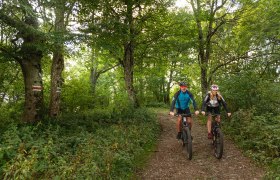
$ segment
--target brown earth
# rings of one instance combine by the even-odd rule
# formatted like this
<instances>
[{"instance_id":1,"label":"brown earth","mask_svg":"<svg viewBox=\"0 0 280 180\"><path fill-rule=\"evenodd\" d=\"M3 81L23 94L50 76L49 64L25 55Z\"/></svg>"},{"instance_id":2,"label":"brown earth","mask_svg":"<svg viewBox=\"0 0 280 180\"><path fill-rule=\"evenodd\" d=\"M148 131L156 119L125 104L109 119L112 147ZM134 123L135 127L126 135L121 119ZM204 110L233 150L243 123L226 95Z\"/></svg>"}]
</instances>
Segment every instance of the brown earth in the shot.
<instances>
[{"instance_id":1,"label":"brown earth","mask_svg":"<svg viewBox=\"0 0 280 180\"><path fill-rule=\"evenodd\" d=\"M210 140L207 139L207 133L206 126L200 124L196 118L194 118L194 125L192 130L193 140L193 156L192 160L188 160L181 143L175 139L177 133L176 130L176 117L168 116L168 112L160 112L158 115L158 119L161 125L162 130L156 150L152 155L144 169L137 173L137 179L204 179L262 179L265 173L264 169L255 165L250 158L246 157L242 154L242 151L235 146L232 141L225 137L224 144L224 153L222 159L219 160L214 157L213 152L213 147Z\"/></svg>"}]
</instances>

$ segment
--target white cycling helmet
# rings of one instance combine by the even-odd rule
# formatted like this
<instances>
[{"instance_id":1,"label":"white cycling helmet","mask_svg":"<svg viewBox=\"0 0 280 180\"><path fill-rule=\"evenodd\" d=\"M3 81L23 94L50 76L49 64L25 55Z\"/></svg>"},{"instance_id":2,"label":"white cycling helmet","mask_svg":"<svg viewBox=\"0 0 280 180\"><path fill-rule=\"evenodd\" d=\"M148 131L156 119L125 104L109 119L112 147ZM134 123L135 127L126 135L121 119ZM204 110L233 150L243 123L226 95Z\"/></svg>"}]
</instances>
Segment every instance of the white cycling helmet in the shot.
<instances>
[{"instance_id":1,"label":"white cycling helmet","mask_svg":"<svg viewBox=\"0 0 280 180\"><path fill-rule=\"evenodd\" d=\"M219 86L214 84L212 85L211 86L211 90L216 91L220 90L219 89Z\"/></svg>"}]
</instances>

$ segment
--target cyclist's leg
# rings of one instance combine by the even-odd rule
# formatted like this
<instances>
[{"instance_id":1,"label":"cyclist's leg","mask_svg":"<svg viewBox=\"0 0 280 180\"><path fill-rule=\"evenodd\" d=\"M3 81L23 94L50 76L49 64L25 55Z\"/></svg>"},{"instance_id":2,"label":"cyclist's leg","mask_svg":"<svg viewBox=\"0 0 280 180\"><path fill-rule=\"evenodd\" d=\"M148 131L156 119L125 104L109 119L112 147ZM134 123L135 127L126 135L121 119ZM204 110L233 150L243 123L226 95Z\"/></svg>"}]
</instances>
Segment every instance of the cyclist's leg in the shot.
<instances>
[{"instance_id":1,"label":"cyclist's leg","mask_svg":"<svg viewBox=\"0 0 280 180\"><path fill-rule=\"evenodd\" d=\"M187 117L187 121L189 125L190 131L192 129L193 123L192 117L190 116L191 117Z\"/></svg>"},{"instance_id":2,"label":"cyclist's leg","mask_svg":"<svg viewBox=\"0 0 280 180\"><path fill-rule=\"evenodd\" d=\"M182 131L182 125L181 120L182 122L182 116L179 115L182 114L182 110L181 109L177 109L177 114L179 114L178 118L177 119L177 127L176 125L177 129L177 139L180 139L182 133L181 129Z\"/></svg>"},{"instance_id":3,"label":"cyclist's leg","mask_svg":"<svg viewBox=\"0 0 280 180\"><path fill-rule=\"evenodd\" d=\"M190 110L191 109L187 108L184 113L184 114L188 114L187 119L187 121L189 125L190 131L192 128L193 122Z\"/></svg>"},{"instance_id":4,"label":"cyclist's leg","mask_svg":"<svg viewBox=\"0 0 280 180\"><path fill-rule=\"evenodd\" d=\"M206 110L207 114L207 128L208 136L207 134L208 138L208 139L212 139L211 127L212 125L212 108L211 107L207 107L207 112Z\"/></svg>"},{"instance_id":5,"label":"cyclist's leg","mask_svg":"<svg viewBox=\"0 0 280 180\"><path fill-rule=\"evenodd\" d=\"M210 113L209 112L207 119L207 129L208 133L211 133L211 129L212 117Z\"/></svg>"},{"instance_id":6,"label":"cyclist's leg","mask_svg":"<svg viewBox=\"0 0 280 180\"><path fill-rule=\"evenodd\" d=\"M182 126L182 122L181 124L182 118L183 117L179 114L183 114L183 110L181 109L177 109L177 114L179 115L177 119L177 132L181 132Z\"/></svg>"},{"instance_id":7,"label":"cyclist's leg","mask_svg":"<svg viewBox=\"0 0 280 180\"><path fill-rule=\"evenodd\" d=\"M211 107L207 107L207 112L206 110L207 114L207 128L208 134L211 133L211 129L212 119L212 108Z\"/></svg>"},{"instance_id":8,"label":"cyclist's leg","mask_svg":"<svg viewBox=\"0 0 280 180\"><path fill-rule=\"evenodd\" d=\"M221 122L220 113L220 108L219 107L215 107L214 109L214 113L217 115L215 119L216 121L216 122L220 123Z\"/></svg>"},{"instance_id":9,"label":"cyclist's leg","mask_svg":"<svg viewBox=\"0 0 280 180\"><path fill-rule=\"evenodd\" d=\"M181 123L182 119L182 116L179 115L177 119L177 132L181 132L182 126L182 121Z\"/></svg>"}]
</instances>

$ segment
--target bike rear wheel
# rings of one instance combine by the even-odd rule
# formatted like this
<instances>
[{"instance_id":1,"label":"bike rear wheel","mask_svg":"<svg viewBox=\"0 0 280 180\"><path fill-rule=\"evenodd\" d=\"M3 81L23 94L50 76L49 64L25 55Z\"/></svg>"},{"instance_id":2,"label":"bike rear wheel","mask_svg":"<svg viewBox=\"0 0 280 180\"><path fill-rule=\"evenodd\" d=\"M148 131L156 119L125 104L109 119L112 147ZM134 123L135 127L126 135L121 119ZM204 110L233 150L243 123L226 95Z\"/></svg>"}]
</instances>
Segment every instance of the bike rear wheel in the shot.
<instances>
[{"instance_id":1,"label":"bike rear wheel","mask_svg":"<svg viewBox=\"0 0 280 180\"><path fill-rule=\"evenodd\" d=\"M186 149L187 155L187 157L190 161L192 158L192 141L190 129L187 126L185 129L184 127L183 134L183 145Z\"/></svg>"},{"instance_id":2,"label":"bike rear wheel","mask_svg":"<svg viewBox=\"0 0 280 180\"><path fill-rule=\"evenodd\" d=\"M215 156L217 159L221 159L223 154L223 153L224 137L222 132L220 128L218 128L216 129L214 144L214 152Z\"/></svg>"}]
</instances>

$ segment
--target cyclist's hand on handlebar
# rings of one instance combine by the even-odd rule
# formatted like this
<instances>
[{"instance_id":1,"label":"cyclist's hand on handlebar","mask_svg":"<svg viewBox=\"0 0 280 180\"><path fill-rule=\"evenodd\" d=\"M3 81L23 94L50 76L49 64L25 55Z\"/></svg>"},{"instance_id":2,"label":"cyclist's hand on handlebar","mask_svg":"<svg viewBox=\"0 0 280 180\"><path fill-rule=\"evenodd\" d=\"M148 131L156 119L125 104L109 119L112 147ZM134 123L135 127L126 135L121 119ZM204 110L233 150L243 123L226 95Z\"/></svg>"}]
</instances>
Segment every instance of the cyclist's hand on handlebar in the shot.
<instances>
[{"instance_id":1,"label":"cyclist's hand on handlebar","mask_svg":"<svg viewBox=\"0 0 280 180\"><path fill-rule=\"evenodd\" d=\"M198 115L199 113L199 111L195 111L195 115Z\"/></svg>"},{"instance_id":2,"label":"cyclist's hand on handlebar","mask_svg":"<svg viewBox=\"0 0 280 180\"><path fill-rule=\"evenodd\" d=\"M174 112L169 112L169 116L170 115L174 116Z\"/></svg>"},{"instance_id":3,"label":"cyclist's hand on handlebar","mask_svg":"<svg viewBox=\"0 0 280 180\"><path fill-rule=\"evenodd\" d=\"M205 111L201 111L202 115L205 115Z\"/></svg>"}]
</instances>

